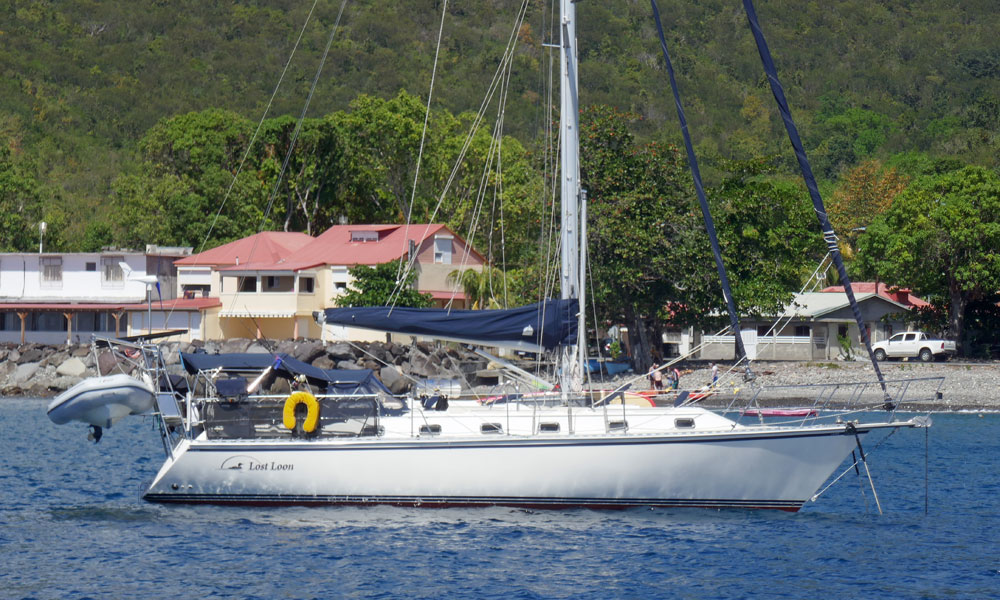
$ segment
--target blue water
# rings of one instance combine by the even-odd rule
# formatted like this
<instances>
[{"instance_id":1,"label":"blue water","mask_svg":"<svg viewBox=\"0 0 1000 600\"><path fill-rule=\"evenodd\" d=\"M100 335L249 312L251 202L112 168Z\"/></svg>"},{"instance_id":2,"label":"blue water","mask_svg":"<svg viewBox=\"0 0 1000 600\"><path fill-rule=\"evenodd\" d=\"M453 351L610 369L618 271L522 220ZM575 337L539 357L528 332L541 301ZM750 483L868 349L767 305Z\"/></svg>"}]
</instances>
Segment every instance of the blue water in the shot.
<instances>
[{"instance_id":1,"label":"blue water","mask_svg":"<svg viewBox=\"0 0 1000 600\"><path fill-rule=\"evenodd\" d=\"M86 441L86 426L54 426L45 416L45 401L0 398L0 598L559 598L1000 598L1000 414L937 414L929 438L929 513L925 515L925 432L901 430L869 456L884 515L876 515L870 490L863 497L853 472L797 514L767 511L643 510L608 512L582 510L533 512L513 509L291 508L270 509L153 505L138 499L140 485L156 473L163 451L151 421L131 418L106 431L100 445ZM869 436L869 450L878 442Z\"/></svg>"}]
</instances>

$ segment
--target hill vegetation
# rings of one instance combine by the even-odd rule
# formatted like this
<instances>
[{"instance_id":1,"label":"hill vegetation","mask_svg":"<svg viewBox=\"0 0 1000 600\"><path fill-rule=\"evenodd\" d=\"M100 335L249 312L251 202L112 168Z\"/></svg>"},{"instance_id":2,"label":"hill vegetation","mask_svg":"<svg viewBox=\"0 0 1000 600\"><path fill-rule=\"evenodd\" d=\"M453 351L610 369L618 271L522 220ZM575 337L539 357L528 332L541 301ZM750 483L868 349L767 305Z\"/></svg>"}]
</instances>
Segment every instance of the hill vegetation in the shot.
<instances>
[{"instance_id":1,"label":"hill vegetation","mask_svg":"<svg viewBox=\"0 0 1000 600\"><path fill-rule=\"evenodd\" d=\"M549 246L554 111L550 105L558 72L553 1L525 4L496 0L447 5L427 139L420 141L442 7L440 0L348 2L300 131L297 123L340 9L338 1L79 1L41 0L0 5L0 251L29 250L36 246L39 221L48 221L47 249L92 251L105 245L180 244L200 248L270 227L317 232L336 221L441 219L475 240L512 279L514 296L535 293ZM973 166L978 179L993 182L1000 159L1000 14L987 0L834 0L760 0L757 8L814 167L849 255L890 243L858 240L911 182L921 179L922 200L934 195L934 179ZM627 261L675 251L646 264L662 264L652 297L606 298L608 309L620 314L661 303L664 297L707 311L719 295L699 280L704 248L683 255L677 248L692 245L697 223L686 219L692 184L668 154L681 138L648 4L638 0L579 2L581 106L600 106L586 115L595 136L628 134L625 164L650 164L665 171L629 171L642 181L610 180L604 164L589 163L592 187L607 191L607 204L596 198L597 246L612 267L597 277L622 277ZM785 287L823 254L781 226L800 211L791 157L739 1L659 1L697 152L723 218L734 223L730 251L760 259L742 274L750 295L743 304L765 311L784 297L754 275L762 264ZM949 304L948 283L874 259L858 261L867 276L892 275L894 282ZM664 218L675 223L669 234L643 240L630 258L609 237ZM999 268L989 260L973 274L975 294L962 297L962 308L988 298ZM476 115L510 40L515 43L501 85L484 114ZM667 196L661 215L645 213L637 201ZM776 227L784 244L777 259L762 249ZM750 219L768 205L780 206L778 219ZM682 287L670 286L680 273L696 273ZM597 151L608 139L584 141ZM501 197L509 205L502 214L493 199ZM949 178L943 190L963 190ZM297 151L283 162L294 138ZM989 247L992 237L971 245ZM416 155L424 157L416 178Z\"/></svg>"}]
</instances>

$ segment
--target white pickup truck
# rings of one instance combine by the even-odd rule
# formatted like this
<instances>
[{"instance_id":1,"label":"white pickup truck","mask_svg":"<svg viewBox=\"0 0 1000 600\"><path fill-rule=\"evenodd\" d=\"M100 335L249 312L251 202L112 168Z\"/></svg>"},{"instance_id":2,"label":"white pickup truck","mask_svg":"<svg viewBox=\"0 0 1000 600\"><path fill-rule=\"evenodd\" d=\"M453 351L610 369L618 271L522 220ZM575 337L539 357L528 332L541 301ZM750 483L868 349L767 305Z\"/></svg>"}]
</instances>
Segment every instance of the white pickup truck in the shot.
<instances>
[{"instance_id":1,"label":"white pickup truck","mask_svg":"<svg viewBox=\"0 0 1000 600\"><path fill-rule=\"evenodd\" d=\"M930 362L937 359L944 360L956 352L956 342L934 338L923 332L904 332L893 335L887 340L875 343L872 347L876 360L881 361L893 358L908 358L919 357L922 362Z\"/></svg>"}]
</instances>

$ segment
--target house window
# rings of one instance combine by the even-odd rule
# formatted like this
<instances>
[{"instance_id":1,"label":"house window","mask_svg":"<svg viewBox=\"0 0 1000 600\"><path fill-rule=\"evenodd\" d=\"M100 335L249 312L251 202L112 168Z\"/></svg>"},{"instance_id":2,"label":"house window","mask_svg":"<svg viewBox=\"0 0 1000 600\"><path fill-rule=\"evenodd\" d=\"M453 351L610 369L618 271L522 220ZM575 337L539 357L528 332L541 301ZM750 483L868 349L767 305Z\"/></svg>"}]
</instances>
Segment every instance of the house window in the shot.
<instances>
[{"instance_id":1,"label":"house window","mask_svg":"<svg viewBox=\"0 0 1000 600\"><path fill-rule=\"evenodd\" d=\"M771 329L771 325L758 325L757 328L757 336L766 336Z\"/></svg>"},{"instance_id":2,"label":"house window","mask_svg":"<svg viewBox=\"0 0 1000 600\"><path fill-rule=\"evenodd\" d=\"M96 272L96 262L86 262L85 265L85 271L88 272Z\"/></svg>"},{"instance_id":3,"label":"house window","mask_svg":"<svg viewBox=\"0 0 1000 600\"><path fill-rule=\"evenodd\" d=\"M294 278L290 276L265 276L263 280L263 292L289 292L294 291Z\"/></svg>"},{"instance_id":4,"label":"house window","mask_svg":"<svg viewBox=\"0 0 1000 600\"><path fill-rule=\"evenodd\" d=\"M41 283L42 287L61 287L62 281L62 261L61 257L41 257L41 264L42 269L41 274Z\"/></svg>"},{"instance_id":5,"label":"house window","mask_svg":"<svg viewBox=\"0 0 1000 600\"><path fill-rule=\"evenodd\" d=\"M314 277L299 277L299 293L305 293L310 294L314 292Z\"/></svg>"},{"instance_id":6,"label":"house window","mask_svg":"<svg viewBox=\"0 0 1000 600\"><path fill-rule=\"evenodd\" d=\"M844 338L848 336L848 326L846 325L838 325L838 337L843 338Z\"/></svg>"},{"instance_id":7,"label":"house window","mask_svg":"<svg viewBox=\"0 0 1000 600\"><path fill-rule=\"evenodd\" d=\"M334 290L339 293L340 292L346 292L347 288L347 283L345 282L334 282Z\"/></svg>"},{"instance_id":8,"label":"house window","mask_svg":"<svg viewBox=\"0 0 1000 600\"><path fill-rule=\"evenodd\" d=\"M377 242L379 239L379 235L377 231L350 231L351 238L351 242Z\"/></svg>"},{"instance_id":9,"label":"house window","mask_svg":"<svg viewBox=\"0 0 1000 600\"><path fill-rule=\"evenodd\" d=\"M124 274L120 264L123 260L123 256L110 256L101 258L102 274L102 284L106 286L120 287L124 285Z\"/></svg>"},{"instance_id":10,"label":"house window","mask_svg":"<svg viewBox=\"0 0 1000 600\"><path fill-rule=\"evenodd\" d=\"M810 337L810 330L809 326L803 325L795 326L795 331L794 335L800 337Z\"/></svg>"},{"instance_id":11,"label":"house window","mask_svg":"<svg viewBox=\"0 0 1000 600\"><path fill-rule=\"evenodd\" d=\"M452 253L453 239L450 237L436 237L434 241L434 262L442 264L452 264Z\"/></svg>"},{"instance_id":12,"label":"house window","mask_svg":"<svg viewBox=\"0 0 1000 600\"><path fill-rule=\"evenodd\" d=\"M238 292L257 292L257 277L238 277Z\"/></svg>"}]
</instances>

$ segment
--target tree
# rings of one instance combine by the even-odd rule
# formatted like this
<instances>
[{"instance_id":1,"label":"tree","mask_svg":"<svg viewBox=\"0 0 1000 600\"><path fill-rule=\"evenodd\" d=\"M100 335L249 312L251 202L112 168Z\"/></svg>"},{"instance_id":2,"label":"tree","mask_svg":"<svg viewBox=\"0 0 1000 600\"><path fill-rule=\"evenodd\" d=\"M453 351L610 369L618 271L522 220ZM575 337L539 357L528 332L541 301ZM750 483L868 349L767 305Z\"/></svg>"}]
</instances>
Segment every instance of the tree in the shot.
<instances>
[{"instance_id":1,"label":"tree","mask_svg":"<svg viewBox=\"0 0 1000 600\"><path fill-rule=\"evenodd\" d=\"M906 188L910 178L901 175L893 168L884 166L882 162L877 160L869 160L851 169L843 176L839 187L834 193L828 206L829 218L835 230L846 243L842 249L847 257L853 257L856 251L856 241L859 233L890 206L894 198Z\"/></svg>"},{"instance_id":2,"label":"tree","mask_svg":"<svg viewBox=\"0 0 1000 600\"><path fill-rule=\"evenodd\" d=\"M968 304L1000 289L1000 201L1000 177L994 172L981 167L967 167L959 171L920 177L896 197L891 207L876 220L859 240L859 259L864 269L893 284L910 287L918 294L946 299L949 306L949 335L959 344L959 351L963 352L964 321Z\"/></svg>"},{"instance_id":3,"label":"tree","mask_svg":"<svg viewBox=\"0 0 1000 600\"><path fill-rule=\"evenodd\" d=\"M9 148L4 144L0 144L0 251L6 252L29 251L38 241L38 224L42 219L41 204L38 197L38 185L29 168L15 158Z\"/></svg>"},{"instance_id":4,"label":"tree","mask_svg":"<svg viewBox=\"0 0 1000 600\"><path fill-rule=\"evenodd\" d=\"M319 119L303 119L291 156L287 155L299 120L289 116L264 121L260 136L263 143L258 165L262 181L266 182L270 193L285 161L287 165L277 192L278 197L284 197L284 201L276 204L274 221L283 222L283 231L304 231L311 235L317 234L342 215L347 217L349 210L341 189L353 174L348 171L344 153L343 134L336 120L330 117Z\"/></svg>"},{"instance_id":5,"label":"tree","mask_svg":"<svg viewBox=\"0 0 1000 600\"><path fill-rule=\"evenodd\" d=\"M147 132L140 144L145 159L123 171L112 184L115 213L115 242L126 247L142 247L147 243L190 246L197 248L210 247L249 235L263 229L273 229L274 220L265 218L266 202L271 189L250 160L234 180L250 140L251 124L234 113L217 110L207 110L164 119Z\"/></svg>"},{"instance_id":6,"label":"tree","mask_svg":"<svg viewBox=\"0 0 1000 600\"><path fill-rule=\"evenodd\" d=\"M725 164L730 173L720 186L710 190L711 206L723 257L740 315L758 316L779 314L824 255L825 250L804 188L801 184L775 176L770 161L762 160ZM725 306L718 304L721 293L717 291L711 303L703 304L691 301L689 305L701 310L700 320L705 321L705 315L725 310ZM706 264L698 273L711 282L713 291L721 289L715 269Z\"/></svg>"},{"instance_id":7,"label":"tree","mask_svg":"<svg viewBox=\"0 0 1000 600\"><path fill-rule=\"evenodd\" d=\"M400 271L400 261L396 260L371 267L366 265L357 265L348 270L353 279L347 293L335 298L336 305L341 307L358 306L383 306L390 305L408 307L428 307L431 303L431 296L417 291L414 287L416 272L411 270L403 282L397 281L397 275Z\"/></svg>"},{"instance_id":8,"label":"tree","mask_svg":"<svg viewBox=\"0 0 1000 600\"><path fill-rule=\"evenodd\" d=\"M629 338L634 344L632 355L638 369L645 370L654 351L651 340L660 332L656 316L668 300L680 294L681 265L675 260L677 246L696 225L689 200L680 182L683 173L676 149L658 144L636 145L628 123L636 117L603 105L585 110L581 116L581 182L588 191L588 237L589 257L594 283L593 293L601 312L616 320L623 319L635 334Z\"/></svg>"},{"instance_id":9,"label":"tree","mask_svg":"<svg viewBox=\"0 0 1000 600\"><path fill-rule=\"evenodd\" d=\"M485 309L500 308L501 304L496 297L498 295L502 296L502 289L496 289L505 286L505 274L499 270L486 267L481 270L474 269L454 270L447 275L447 282L451 285L459 284L462 288L470 309Z\"/></svg>"}]
</instances>

